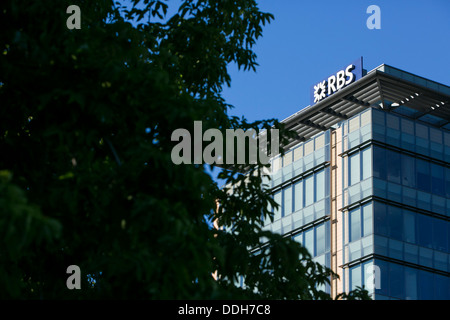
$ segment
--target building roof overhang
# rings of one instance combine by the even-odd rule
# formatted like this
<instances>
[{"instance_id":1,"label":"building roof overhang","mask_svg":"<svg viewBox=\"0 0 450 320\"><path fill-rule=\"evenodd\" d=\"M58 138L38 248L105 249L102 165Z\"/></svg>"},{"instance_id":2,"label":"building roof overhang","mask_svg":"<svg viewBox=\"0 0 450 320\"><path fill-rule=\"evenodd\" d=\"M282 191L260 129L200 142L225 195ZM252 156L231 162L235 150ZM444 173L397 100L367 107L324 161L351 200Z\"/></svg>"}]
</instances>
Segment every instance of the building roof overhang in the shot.
<instances>
[{"instance_id":1,"label":"building roof overhang","mask_svg":"<svg viewBox=\"0 0 450 320\"><path fill-rule=\"evenodd\" d=\"M314 105L306 107L282 121L287 128L296 132L297 137L291 140L284 147L285 151L301 141L305 141L319 133L328 130L343 120L348 119L368 108L375 108L398 114L440 128L450 130L450 87L425 79L386 65L380 65L355 82Z\"/></svg>"}]
</instances>

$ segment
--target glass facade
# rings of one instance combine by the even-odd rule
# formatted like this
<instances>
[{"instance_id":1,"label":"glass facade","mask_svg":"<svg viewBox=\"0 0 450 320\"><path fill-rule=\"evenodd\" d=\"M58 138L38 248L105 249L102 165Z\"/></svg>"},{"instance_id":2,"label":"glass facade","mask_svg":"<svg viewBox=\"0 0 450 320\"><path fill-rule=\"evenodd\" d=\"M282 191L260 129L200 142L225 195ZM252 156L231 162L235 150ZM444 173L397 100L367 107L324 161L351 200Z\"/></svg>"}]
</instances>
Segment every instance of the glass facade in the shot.
<instances>
[{"instance_id":1,"label":"glass facade","mask_svg":"<svg viewBox=\"0 0 450 320\"><path fill-rule=\"evenodd\" d=\"M401 100L418 102L427 100L415 85L433 89L436 94L450 94L450 88L394 68L384 65L375 69L410 82L399 90L406 90L406 85L410 96L395 102L386 100L386 95L379 93L379 98L363 105L364 99L382 89L381 81L374 87L361 87L365 94L344 97L313 113L310 106L305 112L311 115L311 119L297 121L296 114L287 119L297 125L306 124L310 129L298 128L300 135L315 129L321 132L287 150L284 156L275 157L271 161L271 179L267 181L271 188L273 197L280 207L272 210L274 214L274 222L266 221L264 228L294 239L306 247L314 259L340 274L339 283L334 283L334 294L364 286L375 299L450 299L450 121L433 115L433 111L446 103L442 100L436 100L435 106L409 106ZM344 111L349 101L355 101L354 108L360 111L349 118ZM337 118L330 126L331 119L323 119L323 114ZM391 100L394 94L392 86L388 94Z\"/></svg>"},{"instance_id":2,"label":"glass facade","mask_svg":"<svg viewBox=\"0 0 450 320\"><path fill-rule=\"evenodd\" d=\"M265 229L291 237L306 247L316 261L330 268L331 243L330 230L331 189L330 140L331 132L340 128L342 142L338 151L342 196L339 205L342 215L342 250L343 290L347 291L364 286L375 299L450 299L450 163L450 132L373 108L368 108L362 112L340 123L335 127L291 148L284 156L272 159L272 178L270 183L275 201L281 205L277 210L273 208L274 222L266 221ZM326 291L331 292L328 285Z\"/></svg>"},{"instance_id":3,"label":"glass facade","mask_svg":"<svg viewBox=\"0 0 450 320\"><path fill-rule=\"evenodd\" d=\"M344 220L342 233L344 234L344 248L343 257L345 272L344 286L346 291L353 289L358 286L365 286L375 299L450 299L450 199L449 132L432 126L375 109L369 109L343 123L343 145L342 152L344 167L343 196Z\"/></svg>"},{"instance_id":4,"label":"glass facade","mask_svg":"<svg viewBox=\"0 0 450 320\"><path fill-rule=\"evenodd\" d=\"M329 192L330 189L329 184L330 177L328 161L329 161L329 132L325 132L314 137L308 141L298 145L290 150L282 157L278 157L272 160L272 180L270 181L273 192L274 199L280 206L278 209L272 208L274 215L274 221L267 220L265 228L277 233L285 234L296 230L325 217L329 214L329 207L330 203Z\"/></svg>"}]
</instances>

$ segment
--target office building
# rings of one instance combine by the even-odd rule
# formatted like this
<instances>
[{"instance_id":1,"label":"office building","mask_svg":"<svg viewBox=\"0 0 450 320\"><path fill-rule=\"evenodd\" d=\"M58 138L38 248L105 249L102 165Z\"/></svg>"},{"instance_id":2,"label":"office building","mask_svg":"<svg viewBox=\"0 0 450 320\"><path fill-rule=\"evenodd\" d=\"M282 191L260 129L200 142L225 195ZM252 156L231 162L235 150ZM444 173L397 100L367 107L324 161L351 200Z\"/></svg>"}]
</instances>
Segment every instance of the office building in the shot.
<instances>
[{"instance_id":1,"label":"office building","mask_svg":"<svg viewBox=\"0 0 450 320\"><path fill-rule=\"evenodd\" d=\"M287 127L296 131L298 136L287 145L285 155L271 159L272 177L270 184L274 198L282 206L274 212L274 222L267 221L265 228L292 238L306 246L315 260L331 268L340 277L331 279L331 285L325 289L334 297L338 294L365 285L374 299L450 299L450 87L384 64L368 72L362 68L362 58L311 87L311 105L283 120Z\"/></svg>"}]
</instances>

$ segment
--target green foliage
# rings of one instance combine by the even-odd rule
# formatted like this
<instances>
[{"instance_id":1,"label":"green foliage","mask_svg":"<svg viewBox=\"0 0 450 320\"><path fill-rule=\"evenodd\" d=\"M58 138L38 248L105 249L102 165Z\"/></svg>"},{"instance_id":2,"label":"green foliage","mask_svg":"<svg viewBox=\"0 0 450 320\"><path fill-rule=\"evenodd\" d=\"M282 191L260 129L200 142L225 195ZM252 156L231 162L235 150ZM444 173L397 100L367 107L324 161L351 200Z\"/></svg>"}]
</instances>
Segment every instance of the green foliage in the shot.
<instances>
[{"instance_id":1,"label":"green foliage","mask_svg":"<svg viewBox=\"0 0 450 320\"><path fill-rule=\"evenodd\" d=\"M131 9L109 0L85 1L59 1L45 0L21 2L2 1L0 12L0 170L0 193L0 297L34 299L200 299L223 298L328 299L328 295L316 289L316 285L328 282L330 271L314 263L306 250L293 241L262 230L261 212L268 219L267 203L273 201L268 195L258 168L253 168L257 174L247 179L236 171L243 168L224 168L221 176L236 186L232 196L218 187L202 165L173 165L170 156L172 147L171 134L177 127L192 130L193 120L203 120L203 128L231 128L282 127L274 120L251 123L227 115L228 105L221 96L222 87L231 83L227 64L235 63L244 70L254 70L257 65L252 47L262 34L262 26L274 19L271 14L260 12L254 0L184 0L175 16L167 17L167 2L151 0L134 1ZM81 290L67 290L65 283L67 266L77 264L84 275ZM66 8L73 3L81 7L81 29L66 29ZM246 288L237 288L233 282L241 275L246 278ZM210 222L216 219L228 231L211 228ZM247 249L259 247L263 238L269 244L253 253ZM216 270L220 276L216 282L211 275ZM216 201L222 204L216 215ZM290 135L282 131L285 139Z\"/></svg>"}]
</instances>

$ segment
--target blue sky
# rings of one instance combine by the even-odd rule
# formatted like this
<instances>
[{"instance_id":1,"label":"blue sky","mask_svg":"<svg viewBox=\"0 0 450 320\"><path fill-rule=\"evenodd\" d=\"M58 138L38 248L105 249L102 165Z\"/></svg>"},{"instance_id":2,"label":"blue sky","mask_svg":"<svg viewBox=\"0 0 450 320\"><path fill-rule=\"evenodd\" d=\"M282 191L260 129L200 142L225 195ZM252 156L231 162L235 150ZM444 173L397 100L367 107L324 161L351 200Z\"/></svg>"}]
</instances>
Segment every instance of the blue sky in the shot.
<instances>
[{"instance_id":1,"label":"blue sky","mask_svg":"<svg viewBox=\"0 0 450 320\"><path fill-rule=\"evenodd\" d=\"M262 11L274 13L275 19L263 29L263 37L258 40L255 49L260 65L255 72L238 71L232 64L229 68L232 80L231 88L224 88L223 95L227 102L235 106L230 114L244 117L252 121L273 118L281 120L309 105L309 87L323 78L327 77L362 56L364 69L370 70L384 63L450 86L450 0L415 0L411 1L399 0L351 0L337 1L259 0L259 6ZM371 4L379 6L381 13L381 29L368 30L366 22L370 15L365 12Z\"/></svg>"}]
</instances>

